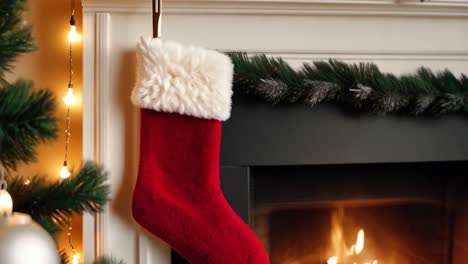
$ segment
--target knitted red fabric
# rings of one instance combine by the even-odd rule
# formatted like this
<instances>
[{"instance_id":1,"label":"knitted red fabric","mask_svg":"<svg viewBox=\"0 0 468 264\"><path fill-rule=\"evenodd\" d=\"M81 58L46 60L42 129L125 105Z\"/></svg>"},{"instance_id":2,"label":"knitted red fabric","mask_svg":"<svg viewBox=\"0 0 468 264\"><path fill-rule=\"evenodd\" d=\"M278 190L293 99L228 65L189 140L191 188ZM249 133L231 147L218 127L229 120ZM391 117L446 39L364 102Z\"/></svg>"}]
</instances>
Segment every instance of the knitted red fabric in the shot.
<instances>
[{"instance_id":1,"label":"knitted red fabric","mask_svg":"<svg viewBox=\"0 0 468 264\"><path fill-rule=\"evenodd\" d=\"M133 196L133 216L139 224L163 240L193 264L265 264L270 263L261 243L250 229L229 206L220 188L219 173L219 162L221 131L221 122L217 120L201 119L188 116L142 109L141 115L140 161L137 181Z\"/></svg>"}]
</instances>

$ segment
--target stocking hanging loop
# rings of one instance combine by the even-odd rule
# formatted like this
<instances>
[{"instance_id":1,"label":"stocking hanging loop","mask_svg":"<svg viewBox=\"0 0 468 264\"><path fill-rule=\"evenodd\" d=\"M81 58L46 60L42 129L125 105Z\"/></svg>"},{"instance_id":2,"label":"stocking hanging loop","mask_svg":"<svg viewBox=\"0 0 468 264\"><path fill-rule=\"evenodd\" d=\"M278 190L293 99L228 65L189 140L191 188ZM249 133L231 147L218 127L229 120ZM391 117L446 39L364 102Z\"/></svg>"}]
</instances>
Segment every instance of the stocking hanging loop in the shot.
<instances>
[{"instance_id":1,"label":"stocking hanging loop","mask_svg":"<svg viewBox=\"0 0 468 264\"><path fill-rule=\"evenodd\" d=\"M153 38L160 38L161 36L161 27L162 7L162 0L152 0L152 7L153 27Z\"/></svg>"}]
</instances>

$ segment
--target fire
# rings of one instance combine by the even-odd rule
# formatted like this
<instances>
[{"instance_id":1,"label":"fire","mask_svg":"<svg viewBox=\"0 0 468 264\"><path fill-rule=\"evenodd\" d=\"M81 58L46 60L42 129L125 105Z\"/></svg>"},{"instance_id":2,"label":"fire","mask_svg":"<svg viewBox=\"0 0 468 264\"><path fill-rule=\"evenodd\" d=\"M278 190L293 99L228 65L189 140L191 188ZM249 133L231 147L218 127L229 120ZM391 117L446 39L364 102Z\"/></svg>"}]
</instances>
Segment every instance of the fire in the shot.
<instances>
[{"instance_id":1,"label":"fire","mask_svg":"<svg viewBox=\"0 0 468 264\"><path fill-rule=\"evenodd\" d=\"M357 240L355 246L355 252L356 254L360 254L364 248L364 230L361 229L358 233L357 238Z\"/></svg>"},{"instance_id":2,"label":"fire","mask_svg":"<svg viewBox=\"0 0 468 264\"><path fill-rule=\"evenodd\" d=\"M361 263L366 264L378 264L378 261L375 259L371 261L360 262L359 259L362 261L362 256L358 257L363 251L364 250L365 238L365 234L363 229L360 229L357 235L356 242L356 243L345 249L346 254L339 254L338 256L334 256L330 258L327 260L327 264L337 264L345 262L343 263L348 263L351 261L350 263L361 264Z\"/></svg>"}]
</instances>

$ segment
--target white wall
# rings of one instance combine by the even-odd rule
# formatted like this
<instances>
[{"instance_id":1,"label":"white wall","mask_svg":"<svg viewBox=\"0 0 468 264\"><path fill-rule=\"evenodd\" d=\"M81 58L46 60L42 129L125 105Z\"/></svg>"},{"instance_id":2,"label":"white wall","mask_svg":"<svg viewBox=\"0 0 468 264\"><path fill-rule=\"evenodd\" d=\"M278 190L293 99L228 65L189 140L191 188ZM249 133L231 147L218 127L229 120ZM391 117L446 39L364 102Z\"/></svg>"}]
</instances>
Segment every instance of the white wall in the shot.
<instances>
[{"instance_id":1,"label":"white wall","mask_svg":"<svg viewBox=\"0 0 468 264\"><path fill-rule=\"evenodd\" d=\"M341 0L298 0L294 1L266 0L251 1L247 0L195 0L191 1L164 1L163 38L224 50L244 50L252 53L263 52L285 58L296 66L301 62L332 57L349 61L375 61L383 70L398 73L411 71L422 65L437 69L449 68L457 73L468 70L468 1L431 1L420 5L419 0L409 1L371 0L367 1ZM94 158L105 166L109 173L112 186L112 201L107 211L97 219L87 216L85 220L85 260L89 264L94 254L110 254L124 259L130 264L170 264L169 248L156 239L140 231L131 218L130 207L138 160L138 112L130 103L129 98L135 77L135 44L138 37L151 35L151 0L84 0L84 154L86 158Z\"/></svg>"}]
</instances>

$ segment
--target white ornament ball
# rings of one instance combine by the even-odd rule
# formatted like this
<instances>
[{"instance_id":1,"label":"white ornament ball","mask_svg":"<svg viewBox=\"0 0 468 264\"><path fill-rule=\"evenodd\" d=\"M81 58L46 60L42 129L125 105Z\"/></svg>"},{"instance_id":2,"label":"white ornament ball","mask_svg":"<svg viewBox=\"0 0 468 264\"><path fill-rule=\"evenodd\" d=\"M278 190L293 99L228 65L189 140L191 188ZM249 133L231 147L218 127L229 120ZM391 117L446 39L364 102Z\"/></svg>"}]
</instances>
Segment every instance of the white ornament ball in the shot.
<instances>
[{"instance_id":1,"label":"white ornament ball","mask_svg":"<svg viewBox=\"0 0 468 264\"><path fill-rule=\"evenodd\" d=\"M20 213L15 213L8 217L0 217L0 264L59 264L60 262L55 241L52 238L42 227L33 221L29 215Z\"/></svg>"}]
</instances>

